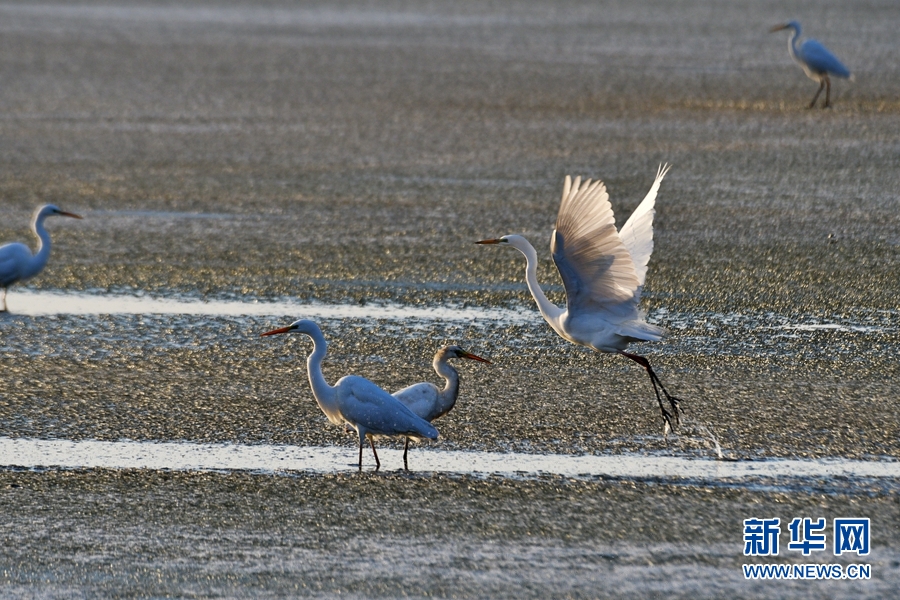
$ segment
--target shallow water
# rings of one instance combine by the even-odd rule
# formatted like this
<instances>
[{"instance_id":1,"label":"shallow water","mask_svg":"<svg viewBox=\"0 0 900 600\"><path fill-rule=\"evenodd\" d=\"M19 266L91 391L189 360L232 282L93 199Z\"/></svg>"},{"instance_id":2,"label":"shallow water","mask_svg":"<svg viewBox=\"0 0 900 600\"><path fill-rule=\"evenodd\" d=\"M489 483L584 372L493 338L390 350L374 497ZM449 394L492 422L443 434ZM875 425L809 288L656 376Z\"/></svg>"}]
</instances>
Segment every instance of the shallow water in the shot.
<instances>
[{"instance_id":1,"label":"shallow water","mask_svg":"<svg viewBox=\"0 0 900 600\"><path fill-rule=\"evenodd\" d=\"M410 453L410 461L416 472L441 473L526 479L552 475L577 479L612 478L636 479L693 480L694 484L727 483L738 487L759 485L759 477L798 480L835 478L852 479L887 478L890 485L900 485L900 461L855 461L837 457L812 460L721 460L647 454L641 455L626 454L593 456L552 455L435 450L414 447ZM292 471L315 473L351 472L358 469L355 450L344 447L304 447L279 445L201 444L182 442L120 442L18 439L0 437L0 467L40 467L173 470L186 471L251 471L261 473ZM379 452L383 466L390 470L402 464L402 451L382 448ZM364 468L374 462L367 447L364 452Z\"/></svg>"},{"instance_id":2,"label":"shallow water","mask_svg":"<svg viewBox=\"0 0 900 600\"><path fill-rule=\"evenodd\" d=\"M198 299L181 296L176 298L144 295L106 294L17 289L9 299L9 315L41 316L48 315L137 315L146 314L241 317L297 315L305 318L338 319L379 319L410 322L415 321L441 321L477 324L489 322L494 325L532 325L541 323L540 313L530 306L517 309L452 305L438 306L413 306L387 302L367 302L360 304L328 304L295 300L273 301L249 298L245 301L233 300ZM893 334L900 331L900 310L852 311L839 315L780 314L770 311L755 313L749 311L726 313L704 312L675 312L663 307L646 315L650 322L664 325L672 331L729 328L737 331L754 332L773 330L805 332L823 331L840 333Z\"/></svg>"},{"instance_id":3,"label":"shallow water","mask_svg":"<svg viewBox=\"0 0 900 600\"><path fill-rule=\"evenodd\" d=\"M388 303L376 303L331 305L315 302L284 301L280 302L259 301L254 299L244 302L237 301L181 299L129 295L40 292L17 290L8 305L11 313L29 316L56 315L137 315L142 314L224 316L275 316L294 315L305 318L342 319L385 319L411 321L422 320L458 321L477 323L487 321L510 324L517 324L534 321L533 311L453 306L419 307Z\"/></svg>"}]
</instances>

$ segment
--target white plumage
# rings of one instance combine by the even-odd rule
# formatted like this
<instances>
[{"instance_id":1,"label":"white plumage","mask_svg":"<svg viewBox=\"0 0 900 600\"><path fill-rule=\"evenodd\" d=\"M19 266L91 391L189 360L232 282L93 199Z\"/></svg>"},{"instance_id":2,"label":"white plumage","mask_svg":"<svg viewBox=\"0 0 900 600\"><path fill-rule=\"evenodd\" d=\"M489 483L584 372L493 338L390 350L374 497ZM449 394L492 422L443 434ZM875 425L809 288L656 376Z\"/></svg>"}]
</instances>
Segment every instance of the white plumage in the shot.
<instances>
[{"instance_id":1,"label":"white plumage","mask_svg":"<svg viewBox=\"0 0 900 600\"><path fill-rule=\"evenodd\" d=\"M53 205L44 205L35 210L32 218L31 229L39 241L37 251L33 254L28 246L22 243L14 242L0 246L0 286L3 290L3 302L0 312L6 312L6 296L8 288L18 282L32 278L42 271L49 259L51 248L51 238L44 226L44 220L50 216L63 216L80 219L79 215L64 211Z\"/></svg>"},{"instance_id":2,"label":"white plumage","mask_svg":"<svg viewBox=\"0 0 900 600\"><path fill-rule=\"evenodd\" d=\"M510 245L526 256L526 282L545 320L565 340L603 352L621 354L645 367L652 382L666 428L672 428L679 419L679 400L668 393L645 358L625 351L629 343L636 341L658 341L666 334L664 329L646 322L638 307L653 246L652 227L655 202L661 182L669 169L668 165L660 167L651 189L620 231L616 231L614 214L603 182L566 177L556 227L551 236L551 251L566 291L566 309L558 307L547 299L536 278L537 252L523 236L509 235L476 243ZM668 402L671 412L663 405L662 394Z\"/></svg>"},{"instance_id":3,"label":"white plumage","mask_svg":"<svg viewBox=\"0 0 900 600\"><path fill-rule=\"evenodd\" d=\"M830 76L853 79L853 75L825 46L815 39L807 39L802 44L798 44L801 33L801 25L796 21L791 21L785 24L773 27L770 31L774 32L788 29L793 30L793 35L788 39L789 55L800 65L807 77L819 83L819 87L808 107L813 108L822 90L826 88L825 108L830 107Z\"/></svg>"},{"instance_id":4,"label":"white plumage","mask_svg":"<svg viewBox=\"0 0 900 600\"><path fill-rule=\"evenodd\" d=\"M374 437L384 436L389 437L400 436L417 439L437 439L438 431L428 422L417 416L389 393L367 379L353 375L342 377L335 386L328 385L320 368L327 351L327 343L318 325L311 320L297 320L289 326L260 334L264 336L294 332L306 334L313 340L314 348L307 360L307 367L309 382L318 405L331 423L338 425L348 424L356 431L359 441L359 468L362 469L362 456L365 439L369 440L376 462L376 470L380 469L380 462L374 444Z\"/></svg>"},{"instance_id":5,"label":"white plumage","mask_svg":"<svg viewBox=\"0 0 900 600\"><path fill-rule=\"evenodd\" d=\"M451 345L440 348L434 356L433 363L434 370L445 380L445 385L442 389L430 382L422 382L414 384L393 393L393 396L399 400L416 415L430 422L447 414L456 404L459 393L459 373L448 361L452 359L462 358L492 364L488 360L468 352L456 345ZM404 449L404 467L408 468L407 460L409 439L407 438Z\"/></svg>"}]
</instances>

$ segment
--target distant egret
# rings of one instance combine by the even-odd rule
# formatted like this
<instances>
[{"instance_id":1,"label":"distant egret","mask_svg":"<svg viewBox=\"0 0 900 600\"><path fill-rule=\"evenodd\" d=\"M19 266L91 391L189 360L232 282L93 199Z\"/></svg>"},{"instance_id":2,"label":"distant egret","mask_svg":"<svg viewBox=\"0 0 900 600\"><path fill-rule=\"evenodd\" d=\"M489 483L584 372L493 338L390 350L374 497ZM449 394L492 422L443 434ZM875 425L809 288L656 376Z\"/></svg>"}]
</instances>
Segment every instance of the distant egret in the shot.
<instances>
[{"instance_id":1,"label":"distant egret","mask_svg":"<svg viewBox=\"0 0 900 600\"><path fill-rule=\"evenodd\" d=\"M16 242L0 245L0 285L3 289L3 300L1 312L7 312L6 297L8 288L14 284L36 276L47 264L51 249L51 238L44 226L44 220L50 216L64 216L79 219L83 218L76 214L64 211L53 205L45 205L38 208L32 216L31 229L39 241L37 251L34 255L26 244Z\"/></svg>"},{"instance_id":2,"label":"distant egret","mask_svg":"<svg viewBox=\"0 0 900 600\"><path fill-rule=\"evenodd\" d=\"M794 34L789 38L789 51L791 56L801 67L809 78L820 83L819 87L808 108L813 108L823 88L827 89L824 107L830 107L830 75L841 78L851 78L851 73L827 48L815 39L808 39L798 46L797 42L801 34L801 27L798 21L791 21L785 24L773 27L770 32L792 29Z\"/></svg>"},{"instance_id":3,"label":"distant egret","mask_svg":"<svg viewBox=\"0 0 900 600\"><path fill-rule=\"evenodd\" d=\"M380 462L375 447L373 438L377 436L401 436L416 438L436 439L439 433L429 422L417 416L398 400L372 382L362 377L351 375L342 377L334 387L327 383L322 372L321 365L327 351L327 343L318 325L311 320L298 320L288 326L261 334L265 336L295 332L305 334L313 340L314 348L307 361L308 378L316 401L331 423L338 425L349 424L357 433L359 440L359 469L362 470L362 457L365 440L369 440L376 462L376 470L380 469Z\"/></svg>"},{"instance_id":4,"label":"distant egret","mask_svg":"<svg viewBox=\"0 0 900 600\"><path fill-rule=\"evenodd\" d=\"M433 365L434 369L446 382L443 389L429 382L423 382L411 385L392 394L414 413L425 420L430 422L445 415L455 406L459 393L459 373L447 360L462 358L491 364L489 360L467 352L457 345L451 345L440 348L434 356ZM407 437L404 449L404 467L408 469L407 459L409 439Z\"/></svg>"},{"instance_id":5,"label":"distant egret","mask_svg":"<svg viewBox=\"0 0 900 600\"><path fill-rule=\"evenodd\" d=\"M670 167L662 165L650 190L620 231L616 230L614 216L605 185L599 181L566 178L555 229L551 236L551 252L566 291L566 310L549 301L536 279L537 252L523 236L513 235L475 242L479 244L497 244L516 248L526 256L526 283L543 317L560 336L573 343L589 347L601 352L616 353L635 361L645 369L650 377L667 431L680 421L679 399L669 394L645 357L624 351L629 343L639 341L658 341L666 334L664 329L646 322L638 306L650 256L653 250L652 227L655 200L661 181ZM662 395L667 399L671 412L664 405Z\"/></svg>"}]
</instances>

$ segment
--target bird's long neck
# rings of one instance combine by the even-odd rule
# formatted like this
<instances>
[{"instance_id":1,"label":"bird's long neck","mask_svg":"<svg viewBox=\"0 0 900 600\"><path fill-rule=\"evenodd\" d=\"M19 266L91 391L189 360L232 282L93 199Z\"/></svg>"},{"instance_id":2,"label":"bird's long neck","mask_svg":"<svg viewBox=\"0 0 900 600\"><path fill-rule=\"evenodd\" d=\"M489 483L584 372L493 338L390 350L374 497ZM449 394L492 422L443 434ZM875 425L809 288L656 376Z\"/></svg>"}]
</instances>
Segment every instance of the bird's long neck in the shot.
<instances>
[{"instance_id":1,"label":"bird's long neck","mask_svg":"<svg viewBox=\"0 0 900 600\"><path fill-rule=\"evenodd\" d=\"M341 422L337 399L336 389L327 383L322 372L321 364L327 352L327 343L321 331L307 333L312 340L314 345L313 351L309 356L307 360L308 377L313 394L320 408L332 422L337 423Z\"/></svg>"},{"instance_id":2,"label":"bird's long neck","mask_svg":"<svg viewBox=\"0 0 900 600\"><path fill-rule=\"evenodd\" d=\"M44 222L46 215L38 213L34 217L31 224L32 230L39 241L37 251L27 265L21 279L29 278L40 272L47 265L51 250L51 240L49 232L44 227Z\"/></svg>"},{"instance_id":3,"label":"bird's long neck","mask_svg":"<svg viewBox=\"0 0 900 600\"><path fill-rule=\"evenodd\" d=\"M789 47L789 52L791 56L795 61L799 61L799 49L797 46L797 44L801 34L801 31L799 27L792 27L793 33L788 41Z\"/></svg>"},{"instance_id":4,"label":"bird's long neck","mask_svg":"<svg viewBox=\"0 0 900 600\"><path fill-rule=\"evenodd\" d=\"M539 284L536 276L538 260L536 250L528 243L516 246L526 257L526 282L530 292L535 300L542 315L554 328L563 310L549 301Z\"/></svg>"},{"instance_id":5,"label":"bird's long neck","mask_svg":"<svg viewBox=\"0 0 900 600\"><path fill-rule=\"evenodd\" d=\"M438 409L442 415L454 407L459 391L459 375L457 370L447 362L446 358L439 354L435 358L433 362L433 366L438 375L445 379L445 385L439 396L439 405Z\"/></svg>"}]
</instances>

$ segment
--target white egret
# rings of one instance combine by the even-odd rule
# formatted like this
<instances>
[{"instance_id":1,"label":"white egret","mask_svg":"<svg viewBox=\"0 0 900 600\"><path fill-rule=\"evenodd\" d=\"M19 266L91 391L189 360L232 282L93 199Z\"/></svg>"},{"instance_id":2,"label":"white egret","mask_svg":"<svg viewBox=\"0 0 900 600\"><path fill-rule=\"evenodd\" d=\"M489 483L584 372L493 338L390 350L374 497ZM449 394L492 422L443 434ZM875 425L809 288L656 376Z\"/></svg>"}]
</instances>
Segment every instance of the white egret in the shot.
<instances>
[{"instance_id":1,"label":"white egret","mask_svg":"<svg viewBox=\"0 0 900 600\"><path fill-rule=\"evenodd\" d=\"M8 288L14 284L36 276L47 264L51 249L51 238L44 226L44 220L50 216L64 216L79 219L83 218L76 214L64 211L53 205L45 205L38 208L33 214L31 228L34 234L39 240L37 251L34 255L26 244L16 242L0 245L0 288L3 288L3 302L0 312L7 312L6 297Z\"/></svg>"},{"instance_id":2,"label":"white egret","mask_svg":"<svg viewBox=\"0 0 900 600\"><path fill-rule=\"evenodd\" d=\"M808 39L798 46L797 42L801 34L801 27L798 21L791 21L785 24L773 27L770 32L792 29L794 34L789 38L789 52L791 56L801 67L809 78L820 83L819 88L808 108L813 108L823 88L826 88L826 97L824 107L830 107L830 75L842 78L852 78L850 71L823 45L815 39Z\"/></svg>"},{"instance_id":3,"label":"white egret","mask_svg":"<svg viewBox=\"0 0 900 600\"><path fill-rule=\"evenodd\" d=\"M645 357L624 351L629 343L639 341L658 341L666 334L665 329L646 322L638 306L650 256L653 250L652 227L655 201L660 184L669 169L668 165L660 167L651 189L620 230L616 230L613 212L605 186L602 182L566 177L556 226L551 236L551 252L566 291L566 309L556 306L545 295L536 278L537 252L523 236L509 235L475 243L506 245L517 249L526 256L526 283L543 317L559 335L570 342L608 353L617 353L638 363L648 372L667 431L680 421L679 399L669 394ZM660 390L668 402L671 412L664 406Z\"/></svg>"},{"instance_id":4,"label":"white egret","mask_svg":"<svg viewBox=\"0 0 900 600\"><path fill-rule=\"evenodd\" d=\"M414 413L425 420L430 422L445 415L455 406L459 393L459 373L447 360L462 358L492 364L489 360L468 352L457 345L444 346L436 352L432 363L435 371L445 380L445 385L442 389L430 382L422 382L411 385L391 394ZM408 453L409 438L407 437L404 448L404 467L408 469L407 457Z\"/></svg>"},{"instance_id":5,"label":"white egret","mask_svg":"<svg viewBox=\"0 0 900 600\"><path fill-rule=\"evenodd\" d=\"M351 375L342 377L334 387L327 383L322 372L321 365L327 351L327 343L318 325L311 320L297 320L288 326L261 334L265 336L295 332L305 334L312 339L314 347L307 361L308 378L316 402L331 423L338 425L349 424L357 433L359 440L359 469L362 470L362 457L365 440L369 439L376 462L376 470L380 469L380 462L375 447L373 438L377 436L402 436L420 439L436 439L439 433L429 422L417 416L389 393L363 377Z\"/></svg>"}]
</instances>

